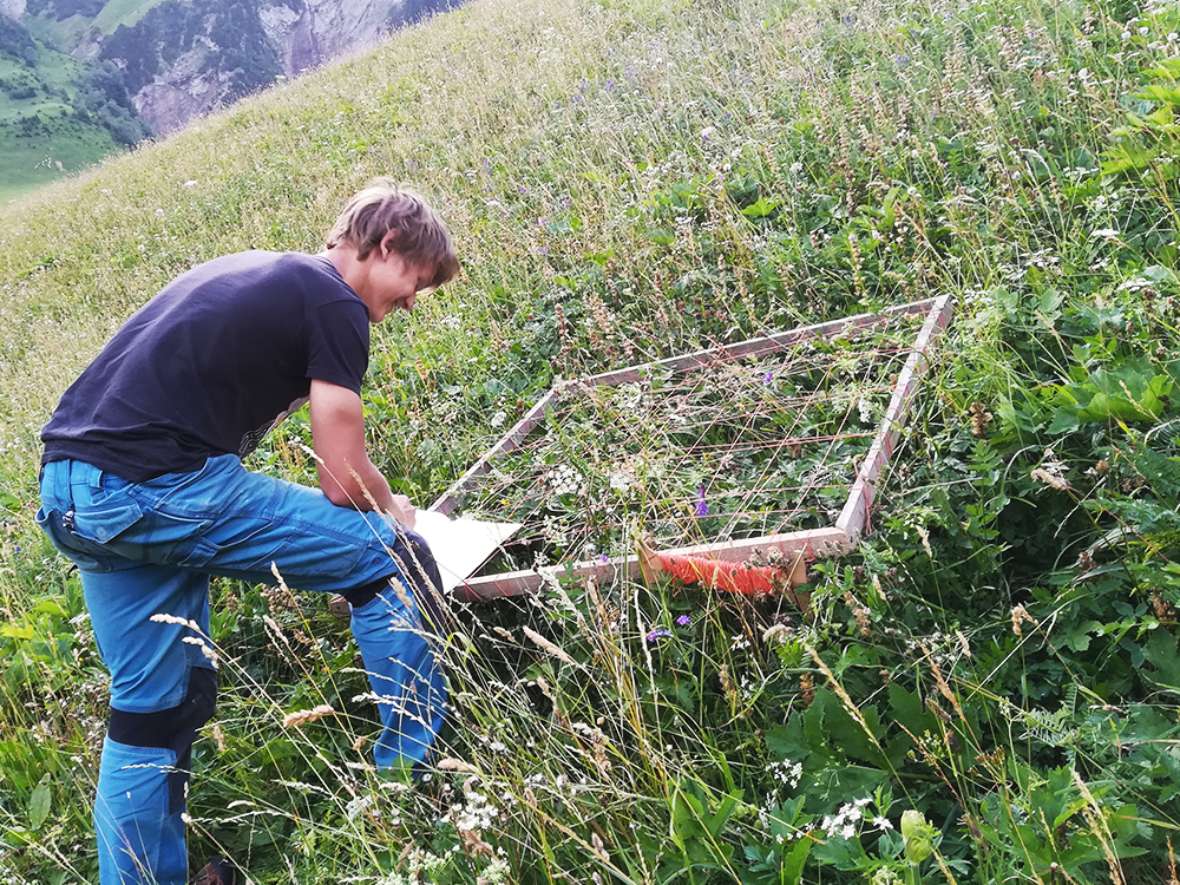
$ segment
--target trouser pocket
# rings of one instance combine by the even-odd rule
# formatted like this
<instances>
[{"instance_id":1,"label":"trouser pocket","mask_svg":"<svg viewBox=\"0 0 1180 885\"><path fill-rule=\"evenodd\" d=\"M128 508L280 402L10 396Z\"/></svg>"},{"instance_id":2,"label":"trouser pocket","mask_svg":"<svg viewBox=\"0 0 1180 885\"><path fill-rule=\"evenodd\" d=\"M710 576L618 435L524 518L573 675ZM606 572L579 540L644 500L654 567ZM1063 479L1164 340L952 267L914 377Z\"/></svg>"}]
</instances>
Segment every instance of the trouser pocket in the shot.
<instances>
[{"instance_id":1,"label":"trouser pocket","mask_svg":"<svg viewBox=\"0 0 1180 885\"><path fill-rule=\"evenodd\" d=\"M55 509L47 510L43 507L36 512L35 520L55 548L83 571L106 571L108 567L106 562L98 557L105 553L101 545L95 543L74 535L69 528L70 523L66 519L62 511Z\"/></svg>"},{"instance_id":2,"label":"trouser pocket","mask_svg":"<svg viewBox=\"0 0 1180 885\"><path fill-rule=\"evenodd\" d=\"M102 547L121 535L143 518L143 511L137 501L124 494L97 506L83 507L68 511L63 516L65 526L75 538L98 545L101 553Z\"/></svg>"}]
</instances>

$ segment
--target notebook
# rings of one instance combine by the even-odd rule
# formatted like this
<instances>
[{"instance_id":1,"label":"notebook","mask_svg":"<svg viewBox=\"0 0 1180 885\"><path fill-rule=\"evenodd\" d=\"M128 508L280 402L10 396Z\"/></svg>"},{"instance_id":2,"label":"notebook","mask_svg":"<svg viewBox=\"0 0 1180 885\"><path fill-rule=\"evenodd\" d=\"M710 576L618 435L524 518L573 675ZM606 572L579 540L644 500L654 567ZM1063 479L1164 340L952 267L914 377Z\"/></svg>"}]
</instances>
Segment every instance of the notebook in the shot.
<instances>
[{"instance_id":1,"label":"notebook","mask_svg":"<svg viewBox=\"0 0 1180 885\"><path fill-rule=\"evenodd\" d=\"M475 572L500 546L520 529L523 524L484 521L463 517L453 519L437 511L419 510L415 513L414 530L426 540L439 568L444 594L449 594Z\"/></svg>"}]
</instances>

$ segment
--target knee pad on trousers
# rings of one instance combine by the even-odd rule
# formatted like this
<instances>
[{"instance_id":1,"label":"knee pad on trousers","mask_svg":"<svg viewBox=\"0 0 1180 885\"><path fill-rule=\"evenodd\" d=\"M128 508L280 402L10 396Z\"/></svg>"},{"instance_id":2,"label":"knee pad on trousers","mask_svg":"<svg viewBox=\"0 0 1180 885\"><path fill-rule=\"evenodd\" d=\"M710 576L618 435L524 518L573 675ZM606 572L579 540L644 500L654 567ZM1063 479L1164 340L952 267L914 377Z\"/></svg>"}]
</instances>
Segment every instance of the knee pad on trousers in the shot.
<instances>
[{"instance_id":1,"label":"knee pad on trousers","mask_svg":"<svg viewBox=\"0 0 1180 885\"><path fill-rule=\"evenodd\" d=\"M193 667L190 671L188 690L180 704L164 710L148 713L132 713L111 708L107 734L111 739L128 745L169 749L176 753L177 760L174 771L168 773L169 797L169 814L184 810L184 789L191 764L191 748L198 729L213 717L216 708L217 676L215 671L202 667Z\"/></svg>"},{"instance_id":2,"label":"knee pad on trousers","mask_svg":"<svg viewBox=\"0 0 1180 885\"><path fill-rule=\"evenodd\" d=\"M399 534L394 550L412 587L414 598L431 624L439 630L447 624L440 601L442 581L436 561L426 541L414 531L402 530ZM373 599L380 591L388 586L391 579L397 579L394 574L342 593L353 608L360 607ZM410 550L402 541L403 533Z\"/></svg>"}]
</instances>

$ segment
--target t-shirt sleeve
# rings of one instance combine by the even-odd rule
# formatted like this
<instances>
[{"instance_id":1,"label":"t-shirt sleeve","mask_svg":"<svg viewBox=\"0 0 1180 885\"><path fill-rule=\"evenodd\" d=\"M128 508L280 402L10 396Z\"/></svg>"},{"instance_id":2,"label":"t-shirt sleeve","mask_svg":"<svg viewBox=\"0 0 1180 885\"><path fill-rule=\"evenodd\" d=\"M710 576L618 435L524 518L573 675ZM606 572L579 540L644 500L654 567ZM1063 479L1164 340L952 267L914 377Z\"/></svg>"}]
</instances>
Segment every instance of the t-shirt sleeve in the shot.
<instances>
[{"instance_id":1,"label":"t-shirt sleeve","mask_svg":"<svg viewBox=\"0 0 1180 885\"><path fill-rule=\"evenodd\" d=\"M329 382L350 389L359 394L363 377L367 369L369 348L369 327L366 310L359 302L337 301L317 306L309 318L307 378Z\"/></svg>"}]
</instances>

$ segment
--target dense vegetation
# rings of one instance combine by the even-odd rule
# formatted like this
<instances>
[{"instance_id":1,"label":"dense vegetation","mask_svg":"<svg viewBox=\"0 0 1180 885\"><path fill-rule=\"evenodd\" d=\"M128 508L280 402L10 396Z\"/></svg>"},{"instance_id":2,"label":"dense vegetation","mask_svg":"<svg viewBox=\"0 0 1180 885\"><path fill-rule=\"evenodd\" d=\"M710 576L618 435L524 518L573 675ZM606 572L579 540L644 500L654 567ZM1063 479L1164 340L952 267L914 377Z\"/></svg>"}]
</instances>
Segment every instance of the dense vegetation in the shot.
<instances>
[{"instance_id":1,"label":"dense vegetation","mask_svg":"<svg viewBox=\"0 0 1180 885\"><path fill-rule=\"evenodd\" d=\"M193 858L224 849L260 882L737 881L1177 882L1172 844L1179 821L1180 556L1180 369L1177 365L1180 19L1176 4L1102 0L759 0L689 4L622 0L478 1L347 63L266 95L9 210L0 229L0 479L0 867L8 881L82 882L94 875L88 813L105 703L105 682L85 620L78 579L35 532L37 432L62 391L119 323L174 274L200 260L240 248L314 249L343 198L374 173L412 181L435 198L462 246L464 278L376 332L366 406L374 456L399 489L424 502L444 488L496 435L492 415L514 420L559 373L565 377L943 292L955 296L957 314L874 516L875 532L854 555L814 566L811 611L664 586L554 584L533 600L458 607L464 627L446 639L455 726L431 783L411 791L366 769L363 742L375 729L349 638L316 597L217 581L213 634L223 664L220 714L197 745L190 803ZM312 482L305 414L254 455L252 467ZM338 713L302 728L283 728L283 714L326 702Z\"/></svg>"}]
</instances>

